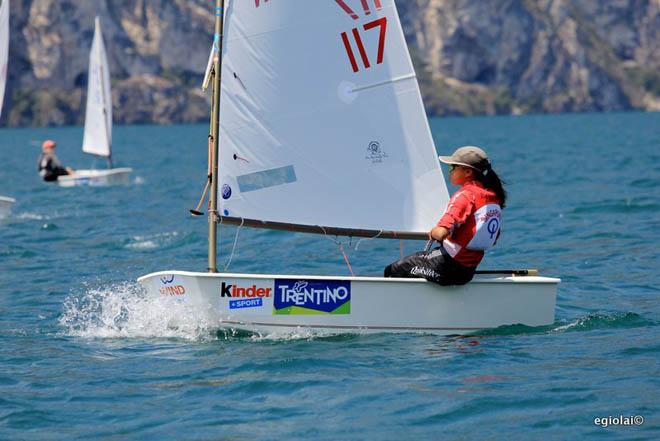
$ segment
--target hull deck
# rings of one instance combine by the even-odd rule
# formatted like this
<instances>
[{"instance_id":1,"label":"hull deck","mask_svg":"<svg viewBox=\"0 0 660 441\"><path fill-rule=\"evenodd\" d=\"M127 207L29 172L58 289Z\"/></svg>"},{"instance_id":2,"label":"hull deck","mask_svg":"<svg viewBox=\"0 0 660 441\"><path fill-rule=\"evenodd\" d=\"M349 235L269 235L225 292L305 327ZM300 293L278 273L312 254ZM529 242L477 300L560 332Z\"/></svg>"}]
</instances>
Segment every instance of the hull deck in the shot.
<instances>
[{"instance_id":1,"label":"hull deck","mask_svg":"<svg viewBox=\"0 0 660 441\"><path fill-rule=\"evenodd\" d=\"M60 176L57 181L58 185L64 187L87 186L99 186L122 185L126 185L130 183L130 176L133 171L131 168L117 168L105 170L77 170L73 175L65 176Z\"/></svg>"}]
</instances>

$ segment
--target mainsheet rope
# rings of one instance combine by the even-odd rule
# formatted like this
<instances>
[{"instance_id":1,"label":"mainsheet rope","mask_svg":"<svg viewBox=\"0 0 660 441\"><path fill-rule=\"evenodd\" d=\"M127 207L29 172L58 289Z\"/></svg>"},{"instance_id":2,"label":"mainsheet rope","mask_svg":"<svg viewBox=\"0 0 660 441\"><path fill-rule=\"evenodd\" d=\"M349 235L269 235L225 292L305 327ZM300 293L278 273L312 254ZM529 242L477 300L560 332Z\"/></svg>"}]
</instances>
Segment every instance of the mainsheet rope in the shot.
<instances>
[{"instance_id":1,"label":"mainsheet rope","mask_svg":"<svg viewBox=\"0 0 660 441\"><path fill-rule=\"evenodd\" d=\"M348 257L345 251L344 246L342 242L329 236L327 232L323 226L317 225L323 232L325 237L335 243L338 247L352 276L356 276L353 270ZM357 251L361 242L365 240L373 240L379 237L383 232L381 229L375 236L371 237L363 238L357 241L354 248ZM349 247L352 242L352 235L349 240Z\"/></svg>"},{"instance_id":2,"label":"mainsheet rope","mask_svg":"<svg viewBox=\"0 0 660 441\"><path fill-rule=\"evenodd\" d=\"M352 276L356 276L355 275L348 258L345 252L343 245L340 241L329 236L328 236L327 232L323 226L319 225L318 227L323 231L325 237L335 243L338 247L340 252L341 252L344 259Z\"/></svg>"}]
</instances>

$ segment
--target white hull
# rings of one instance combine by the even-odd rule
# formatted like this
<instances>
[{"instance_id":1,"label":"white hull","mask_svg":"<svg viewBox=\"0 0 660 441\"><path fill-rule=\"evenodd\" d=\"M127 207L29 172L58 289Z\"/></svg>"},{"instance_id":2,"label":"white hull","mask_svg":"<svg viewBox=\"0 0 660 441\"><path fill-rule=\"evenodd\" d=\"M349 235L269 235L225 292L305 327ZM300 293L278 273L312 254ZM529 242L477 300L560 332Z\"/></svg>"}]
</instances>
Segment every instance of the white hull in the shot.
<instances>
[{"instance_id":1,"label":"white hull","mask_svg":"<svg viewBox=\"0 0 660 441\"><path fill-rule=\"evenodd\" d=\"M378 277L337 277L195 273L179 271L150 273L138 279L151 297L174 297L185 303L202 320L217 322L219 326L261 333L294 330L302 328L331 333L374 332L421 332L445 335L470 333L503 325L522 324L532 327L553 324L558 279L541 277L508 277L479 275L466 286L442 287L422 279L389 279ZM333 313L321 312L313 308L331 308L338 306ZM291 308L292 301L303 307Z\"/></svg>"},{"instance_id":2,"label":"white hull","mask_svg":"<svg viewBox=\"0 0 660 441\"><path fill-rule=\"evenodd\" d=\"M130 183L130 176L133 170L130 168L116 168L104 170L78 170L72 175L62 176L58 177L57 183L63 187L88 186L103 186L126 185Z\"/></svg>"},{"instance_id":3,"label":"white hull","mask_svg":"<svg viewBox=\"0 0 660 441\"><path fill-rule=\"evenodd\" d=\"M15 199L3 196L0 196L0 219L8 217L10 214L12 209L12 205L15 203Z\"/></svg>"}]
</instances>

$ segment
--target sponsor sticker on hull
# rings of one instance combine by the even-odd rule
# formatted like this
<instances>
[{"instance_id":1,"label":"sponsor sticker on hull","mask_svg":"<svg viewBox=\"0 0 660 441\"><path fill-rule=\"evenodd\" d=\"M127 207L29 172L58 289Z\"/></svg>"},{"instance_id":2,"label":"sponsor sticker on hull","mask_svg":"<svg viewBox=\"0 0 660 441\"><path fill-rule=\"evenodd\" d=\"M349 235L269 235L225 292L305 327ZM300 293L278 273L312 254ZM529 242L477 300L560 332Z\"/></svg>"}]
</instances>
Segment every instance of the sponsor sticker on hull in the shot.
<instances>
[{"instance_id":1,"label":"sponsor sticker on hull","mask_svg":"<svg viewBox=\"0 0 660 441\"><path fill-rule=\"evenodd\" d=\"M160 294L164 296L179 297L185 296L186 290L184 286L176 283L175 276L173 275L166 275L160 278L160 286L159 290Z\"/></svg>"},{"instance_id":2,"label":"sponsor sticker on hull","mask_svg":"<svg viewBox=\"0 0 660 441\"><path fill-rule=\"evenodd\" d=\"M221 282L220 289L221 306L226 306L230 309L260 308L264 306L264 301L272 298L272 282L267 284L260 283L256 284L243 281L235 281L227 280Z\"/></svg>"},{"instance_id":3,"label":"sponsor sticker on hull","mask_svg":"<svg viewBox=\"0 0 660 441\"><path fill-rule=\"evenodd\" d=\"M280 279L275 280L273 305L274 309L274 315L297 315L350 314L351 292L351 285L350 281L296 279Z\"/></svg>"},{"instance_id":4,"label":"sponsor sticker on hull","mask_svg":"<svg viewBox=\"0 0 660 441\"><path fill-rule=\"evenodd\" d=\"M263 298L258 298L254 299L229 300L229 309L237 309L250 308L259 307L263 306Z\"/></svg>"}]
</instances>

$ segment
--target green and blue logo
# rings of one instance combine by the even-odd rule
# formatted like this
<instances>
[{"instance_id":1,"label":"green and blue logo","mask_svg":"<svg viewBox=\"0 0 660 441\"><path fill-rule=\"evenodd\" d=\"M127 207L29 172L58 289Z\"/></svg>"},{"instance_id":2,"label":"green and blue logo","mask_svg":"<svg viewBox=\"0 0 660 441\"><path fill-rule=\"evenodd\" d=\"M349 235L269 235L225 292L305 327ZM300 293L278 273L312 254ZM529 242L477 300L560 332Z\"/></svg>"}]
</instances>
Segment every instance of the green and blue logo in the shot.
<instances>
[{"instance_id":1,"label":"green and blue logo","mask_svg":"<svg viewBox=\"0 0 660 441\"><path fill-rule=\"evenodd\" d=\"M293 315L332 314L350 314L351 288L350 281L309 280L304 279L275 279L274 310L274 315L282 315L286 314Z\"/></svg>"}]
</instances>

